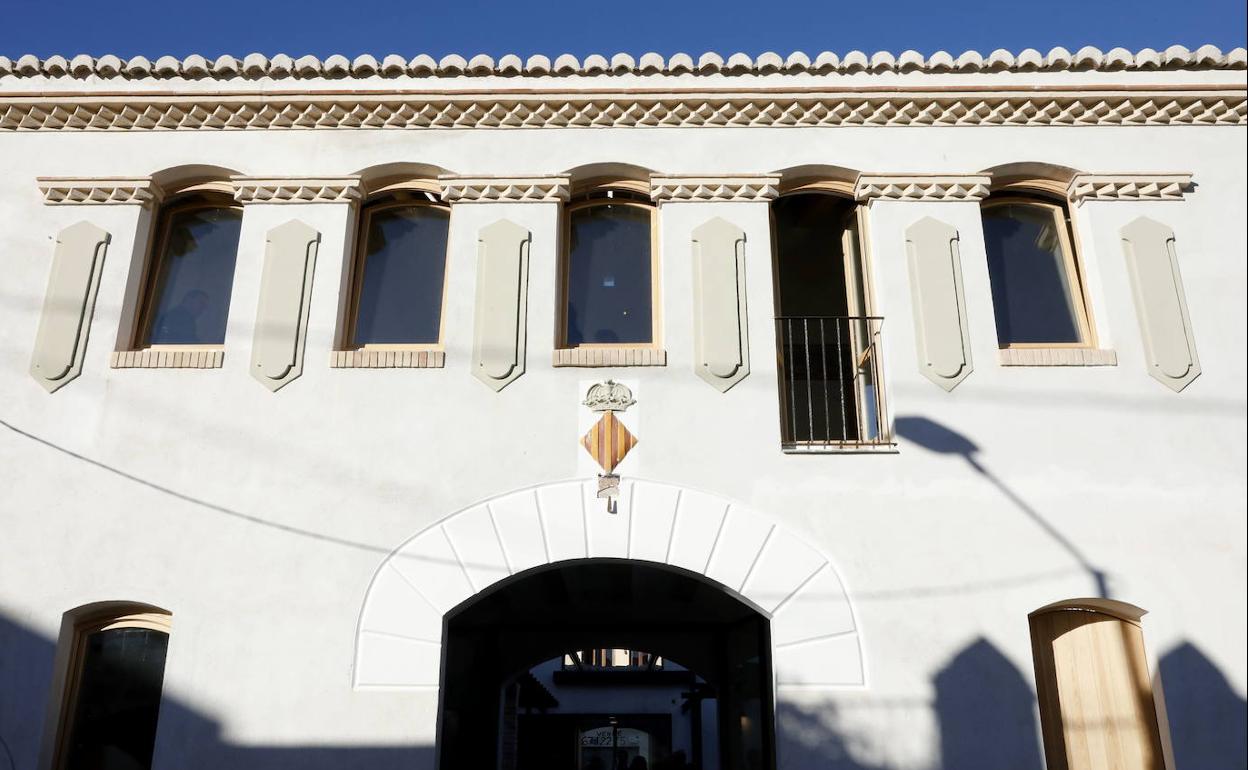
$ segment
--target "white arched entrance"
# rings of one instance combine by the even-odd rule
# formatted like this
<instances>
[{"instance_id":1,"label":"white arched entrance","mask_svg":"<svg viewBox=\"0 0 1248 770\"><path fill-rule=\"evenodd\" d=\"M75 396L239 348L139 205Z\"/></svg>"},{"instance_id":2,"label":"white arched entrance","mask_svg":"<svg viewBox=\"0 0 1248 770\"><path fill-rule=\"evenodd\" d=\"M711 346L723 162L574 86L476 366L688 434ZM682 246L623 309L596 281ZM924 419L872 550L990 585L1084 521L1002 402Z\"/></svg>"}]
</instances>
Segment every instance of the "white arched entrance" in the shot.
<instances>
[{"instance_id":1,"label":"white arched entrance","mask_svg":"<svg viewBox=\"0 0 1248 770\"><path fill-rule=\"evenodd\" d=\"M864 684L864 673L859 635L851 603L827 555L776 521L725 498L664 483L625 479L617 515L607 514L594 481L555 482L489 499L451 515L417 534L384 560L369 586L357 629L354 680L355 689L437 689L441 670L444 614L513 573L560 561L591 558L635 559L665 564L698 573L754 605L770 619L777 695L787 689L820 690Z\"/></svg>"}]
</instances>

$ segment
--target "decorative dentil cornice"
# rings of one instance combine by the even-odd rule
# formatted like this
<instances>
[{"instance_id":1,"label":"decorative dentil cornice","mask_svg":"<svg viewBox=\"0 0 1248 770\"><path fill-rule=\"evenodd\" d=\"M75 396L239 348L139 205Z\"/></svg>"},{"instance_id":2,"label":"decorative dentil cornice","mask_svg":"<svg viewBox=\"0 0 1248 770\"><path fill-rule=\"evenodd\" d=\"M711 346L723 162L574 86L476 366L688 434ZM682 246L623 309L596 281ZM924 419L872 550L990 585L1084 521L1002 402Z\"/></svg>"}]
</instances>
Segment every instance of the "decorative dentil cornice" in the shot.
<instances>
[{"instance_id":1,"label":"decorative dentil cornice","mask_svg":"<svg viewBox=\"0 0 1248 770\"><path fill-rule=\"evenodd\" d=\"M1078 174L1071 181L1068 188L1068 197L1075 204L1087 200L1181 200L1192 188L1192 175L1184 173L1168 173L1164 174Z\"/></svg>"},{"instance_id":2,"label":"decorative dentil cornice","mask_svg":"<svg viewBox=\"0 0 1248 770\"><path fill-rule=\"evenodd\" d=\"M966 175L948 174L885 175L864 174L857 179L854 192L856 199L867 202L879 200L930 201L966 201L977 202L990 194L991 176L984 174L972 174Z\"/></svg>"},{"instance_id":3,"label":"decorative dentil cornice","mask_svg":"<svg viewBox=\"0 0 1248 770\"><path fill-rule=\"evenodd\" d=\"M234 198L242 204L267 203L347 203L361 199L360 179L356 176L330 177L263 177L233 176L230 180L234 190Z\"/></svg>"},{"instance_id":4,"label":"decorative dentil cornice","mask_svg":"<svg viewBox=\"0 0 1248 770\"><path fill-rule=\"evenodd\" d=\"M650 197L658 204L677 201L770 201L778 196L780 180L779 175L700 175L676 176L652 175L650 179Z\"/></svg>"},{"instance_id":5,"label":"decorative dentil cornice","mask_svg":"<svg viewBox=\"0 0 1248 770\"><path fill-rule=\"evenodd\" d=\"M661 75L700 75L839 74L900 72L975 73L1082 70L1243 69L1248 58L1242 46L1224 53L1214 45L1203 45L1194 50L1175 44L1161 51L1145 48L1133 53L1120 47L1104 51L1088 45L1073 52L1058 46L1045 53L1029 48L1016 54L999 48L987 54L969 50L957 56L941 50L927 57L912 49L901 53L852 51L843 55L825 51L812 57L799 51L785 57L770 51L753 58L741 52L724 57L712 51L696 56L680 52L666 58L652 51L636 58L624 52L608 57L593 53L582 60L572 55L520 57L510 53L496 59L484 53L469 57L451 54L436 60L425 53L409 58L393 54L379 58L366 54L350 59L340 54L327 57L249 54L240 58L228 54L209 59L196 53L182 58L159 56L154 62L141 55L127 59L112 55L94 57L87 55L38 57L28 53L13 60L0 55L0 76L88 79L176 79L251 80L470 77Z\"/></svg>"},{"instance_id":6,"label":"decorative dentil cornice","mask_svg":"<svg viewBox=\"0 0 1248 770\"><path fill-rule=\"evenodd\" d=\"M122 131L296 129L467 129L737 127L1064 126L1244 125L1248 120L1248 95L1242 87L1197 87L1173 90L1117 87L1078 90L912 91L890 92L775 90L761 92L568 94L564 93L442 95L435 93L357 92L349 94L297 93L170 95L127 94L103 96L0 95L0 131Z\"/></svg>"},{"instance_id":7,"label":"decorative dentil cornice","mask_svg":"<svg viewBox=\"0 0 1248 770\"><path fill-rule=\"evenodd\" d=\"M566 176L493 177L447 175L439 177L442 201L452 204L486 202L553 202L557 203L567 201L570 195L570 179Z\"/></svg>"},{"instance_id":8,"label":"decorative dentil cornice","mask_svg":"<svg viewBox=\"0 0 1248 770\"><path fill-rule=\"evenodd\" d=\"M145 205L158 203L162 196L160 189L147 177L100 177L94 178L38 177L37 186L44 199L44 203L50 205L79 204L122 204Z\"/></svg>"}]
</instances>

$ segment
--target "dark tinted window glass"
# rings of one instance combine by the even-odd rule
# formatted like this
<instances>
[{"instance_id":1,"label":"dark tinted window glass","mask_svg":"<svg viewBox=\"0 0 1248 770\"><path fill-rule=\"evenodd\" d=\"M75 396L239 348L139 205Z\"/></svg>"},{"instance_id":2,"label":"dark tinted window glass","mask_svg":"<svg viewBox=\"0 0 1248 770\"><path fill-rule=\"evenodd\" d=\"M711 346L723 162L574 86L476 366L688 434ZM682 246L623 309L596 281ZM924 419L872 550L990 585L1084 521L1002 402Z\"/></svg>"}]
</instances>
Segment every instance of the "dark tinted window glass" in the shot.
<instances>
[{"instance_id":1,"label":"dark tinted window glass","mask_svg":"<svg viewBox=\"0 0 1248 770\"><path fill-rule=\"evenodd\" d=\"M203 208L175 213L170 220L160 266L149 338L149 344L220 344L224 342L226 325L239 239L242 211L231 208Z\"/></svg>"},{"instance_id":2,"label":"dark tinted window glass","mask_svg":"<svg viewBox=\"0 0 1248 770\"><path fill-rule=\"evenodd\" d=\"M1011 343L1077 343L1081 341L1074 303L1071 293L1072 277L1068 275L1059 228L1066 225L1049 207L1024 204L1009 204L987 207L982 214L999 342L1003 345Z\"/></svg>"},{"instance_id":3,"label":"dark tinted window glass","mask_svg":"<svg viewBox=\"0 0 1248 770\"><path fill-rule=\"evenodd\" d=\"M652 322L651 221L649 209L615 204L604 204L576 210L571 215L567 293L567 345L574 346L586 343L650 343L653 337Z\"/></svg>"},{"instance_id":4,"label":"dark tinted window glass","mask_svg":"<svg viewBox=\"0 0 1248 770\"><path fill-rule=\"evenodd\" d=\"M168 635L159 631L140 628L119 628L92 633L86 638L76 704L67 745L66 770L146 770L150 768L161 695Z\"/></svg>"},{"instance_id":5,"label":"dark tinted window glass","mask_svg":"<svg viewBox=\"0 0 1248 770\"><path fill-rule=\"evenodd\" d=\"M369 217L355 334L356 344L407 343L435 343L439 341L449 217L446 210L425 206L382 208Z\"/></svg>"}]
</instances>

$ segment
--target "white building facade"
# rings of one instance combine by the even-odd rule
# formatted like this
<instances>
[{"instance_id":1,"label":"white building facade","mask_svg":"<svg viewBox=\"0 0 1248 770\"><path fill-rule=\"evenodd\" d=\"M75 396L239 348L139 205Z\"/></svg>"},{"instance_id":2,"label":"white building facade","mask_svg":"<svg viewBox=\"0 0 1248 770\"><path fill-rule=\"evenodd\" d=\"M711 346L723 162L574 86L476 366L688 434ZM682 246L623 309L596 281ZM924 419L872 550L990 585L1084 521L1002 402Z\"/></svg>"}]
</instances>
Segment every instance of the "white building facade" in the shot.
<instances>
[{"instance_id":1,"label":"white building facade","mask_svg":"<svg viewBox=\"0 0 1248 770\"><path fill-rule=\"evenodd\" d=\"M96 767L73 753L91 687L92 633L139 628L163 639L154 739L135 768L517 768L505 720L463 692L507 675L594 643L664 655L720 687L719 735L704 768L1058 768L1052 752L1109 741L1073 724L1126 713L1140 768L1242 768L1248 635L1245 535L1246 103L1245 50L1144 51L722 57L342 58L0 59L0 248L6 262L0 322L0 769ZM1103 708L1074 714L1077 650L1105 641L1075 622L1054 633L1053 614L1108 622L1126 656L1092 666ZM366 268L408 247L436 255L431 273ZM1112 704L1125 675L1139 702ZM218 210L179 231L178 215ZM423 325L421 336L386 336L403 324Z\"/></svg>"}]
</instances>

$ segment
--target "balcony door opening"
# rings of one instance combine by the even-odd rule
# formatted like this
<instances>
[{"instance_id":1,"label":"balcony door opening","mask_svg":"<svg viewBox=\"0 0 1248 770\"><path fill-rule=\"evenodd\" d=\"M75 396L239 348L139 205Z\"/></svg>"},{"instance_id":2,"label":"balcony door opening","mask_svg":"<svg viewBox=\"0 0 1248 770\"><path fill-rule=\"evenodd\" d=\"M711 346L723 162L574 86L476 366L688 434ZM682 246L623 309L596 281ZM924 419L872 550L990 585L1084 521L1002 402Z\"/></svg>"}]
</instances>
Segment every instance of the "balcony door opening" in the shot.
<instances>
[{"instance_id":1,"label":"balcony door opening","mask_svg":"<svg viewBox=\"0 0 1248 770\"><path fill-rule=\"evenodd\" d=\"M702 576L662 565L627 560L587 559L540 567L520 574L479 595L449 613L446 620L439 732L439 767L516 770L775 770L775 757L769 620L755 608Z\"/></svg>"},{"instance_id":2,"label":"balcony door opening","mask_svg":"<svg viewBox=\"0 0 1248 770\"><path fill-rule=\"evenodd\" d=\"M781 196L772 203L777 340L781 378L780 403L784 449L794 451L850 448L886 442L879 406L879 340L881 319L872 315L861 236L860 209L854 200L822 192L803 192Z\"/></svg>"}]
</instances>

